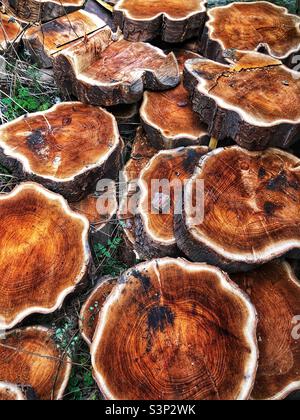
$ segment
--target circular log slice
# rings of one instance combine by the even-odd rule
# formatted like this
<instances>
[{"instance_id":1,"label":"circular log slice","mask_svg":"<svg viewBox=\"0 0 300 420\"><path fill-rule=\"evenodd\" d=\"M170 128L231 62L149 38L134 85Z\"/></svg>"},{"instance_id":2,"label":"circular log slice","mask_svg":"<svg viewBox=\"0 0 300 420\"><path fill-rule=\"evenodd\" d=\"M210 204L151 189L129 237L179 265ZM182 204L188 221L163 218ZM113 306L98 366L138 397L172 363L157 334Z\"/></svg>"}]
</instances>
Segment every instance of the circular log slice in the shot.
<instances>
[{"instance_id":1,"label":"circular log slice","mask_svg":"<svg viewBox=\"0 0 300 420\"><path fill-rule=\"evenodd\" d=\"M119 169L122 144L115 118L105 110L75 102L57 104L47 111L26 115L0 127L0 162L17 176L35 181L54 191L61 194L70 201L77 201L87 196L90 192L94 192L98 181L103 178L115 177Z\"/></svg>"},{"instance_id":2,"label":"circular log slice","mask_svg":"<svg viewBox=\"0 0 300 420\"><path fill-rule=\"evenodd\" d=\"M62 399L70 377L72 363L69 357L62 352L58 347L53 337L53 331L42 327L30 327L25 329L20 329L5 333L0 336L0 375L2 380L16 384L25 384L30 386L34 391L40 400L57 400Z\"/></svg>"},{"instance_id":3,"label":"circular log slice","mask_svg":"<svg viewBox=\"0 0 300 420\"><path fill-rule=\"evenodd\" d=\"M84 6L85 0L3 0L4 5L10 10L12 10L14 14L24 21L29 22L46 22L74 11Z\"/></svg>"},{"instance_id":4,"label":"circular log slice","mask_svg":"<svg viewBox=\"0 0 300 420\"><path fill-rule=\"evenodd\" d=\"M0 50L6 50L11 44L15 44L15 42L18 42L18 38L22 31L22 27L21 26L15 19L8 15L0 12Z\"/></svg>"},{"instance_id":5,"label":"circular log slice","mask_svg":"<svg viewBox=\"0 0 300 420\"><path fill-rule=\"evenodd\" d=\"M242 274L236 274L231 277L250 297L258 312L258 340L260 359L255 385L251 397L256 400L281 400L296 390L300 390L300 370L299 335L295 322L300 313L300 284L288 263L276 261L267 264L256 270Z\"/></svg>"},{"instance_id":6,"label":"circular log slice","mask_svg":"<svg viewBox=\"0 0 300 420\"><path fill-rule=\"evenodd\" d=\"M88 221L83 217L71 211L66 202L61 196L52 193L37 184L25 183L17 187L9 194L0 197L0 228L1 232L0 243L0 329L8 329L12 328L28 316L34 313L50 314L61 306L66 296L73 292L78 285L85 280L90 258L88 243Z\"/></svg>"},{"instance_id":7,"label":"circular log slice","mask_svg":"<svg viewBox=\"0 0 300 420\"><path fill-rule=\"evenodd\" d=\"M98 322L100 313L105 302L109 296L116 285L118 280L119 279L109 277L102 280L96 287L90 295L83 306L80 315L80 330L83 338L88 345L91 346Z\"/></svg>"},{"instance_id":8,"label":"circular log slice","mask_svg":"<svg viewBox=\"0 0 300 420\"><path fill-rule=\"evenodd\" d=\"M268 149L263 152L250 152L237 146L225 148L220 148L204 156L186 188L187 197L189 197L185 204L182 214L177 214L175 218L175 234L179 248L193 261L204 261L219 266L229 272L248 270L292 251L299 251L300 243L300 226L299 222L300 192L299 159L290 154L278 149ZM203 195L197 199L196 194L204 187Z\"/></svg>"},{"instance_id":9,"label":"circular log slice","mask_svg":"<svg viewBox=\"0 0 300 420\"><path fill-rule=\"evenodd\" d=\"M149 44L139 42L131 43L112 33L109 29L105 28L85 38L84 42L79 42L58 54L54 61L54 67L57 83L64 94L73 94L81 101L95 105L110 106L135 103L142 99L144 89L157 90L165 90L176 86L180 81L177 61L173 53L166 55L162 50Z\"/></svg>"},{"instance_id":10,"label":"circular log slice","mask_svg":"<svg viewBox=\"0 0 300 420\"><path fill-rule=\"evenodd\" d=\"M95 378L106 399L144 400L156 400L191 399L200 400L247 399L252 389L257 367L256 318L255 310L246 296L220 269L204 264L195 264L179 259L166 258L152 261L136 266L123 275L102 309L91 350Z\"/></svg>"},{"instance_id":11,"label":"circular log slice","mask_svg":"<svg viewBox=\"0 0 300 420\"><path fill-rule=\"evenodd\" d=\"M157 149L170 149L190 145L203 144L208 138L206 128L200 121L197 114L193 111L187 90L184 87L182 82L176 88L163 92L145 92L140 114L143 125L149 139ZM179 66L180 72L182 73L185 61L194 58L200 58L200 56L191 52L182 50L175 53Z\"/></svg>"},{"instance_id":12,"label":"circular log slice","mask_svg":"<svg viewBox=\"0 0 300 420\"><path fill-rule=\"evenodd\" d=\"M238 144L250 150L262 150L269 146L274 146L282 148L287 148L300 138L300 109L298 105L300 100L300 82L299 73L286 68L280 61L259 53L236 53L235 58L236 62L230 65L225 65L205 59L197 59L186 62L185 69L184 83L191 96L194 111L198 112L201 121L209 126L208 130L210 135L219 139L230 137Z\"/></svg>"},{"instance_id":13,"label":"circular log slice","mask_svg":"<svg viewBox=\"0 0 300 420\"><path fill-rule=\"evenodd\" d=\"M83 39L88 34L107 25L105 22L94 14L83 10L79 10L38 26L33 26L26 31L23 37L24 44L27 50L42 68L48 68L52 67L54 58L57 53L65 48L69 47L71 43L79 39Z\"/></svg>"},{"instance_id":14,"label":"circular log slice","mask_svg":"<svg viewBox=\"0 0 300 420\"><path fill-rule=\"evenodd\" d=\"M23 401L31 399L29 395L32 391L27 388L23 387L13 384L5 382L0 382L0 401Z\"/></svg>"},{"instance_id":15,"label":"circular log slice","mask_svg":"<svg viewBox=\"0 0 300 420\"><path fill-rule=\"evenodd\" d=\"M161 151L153 157L141 173L139 180L139 187L141 192L138 215L135 220L135 234L136 240L135 244L138 254L150 258L169 256L178 256L180 253L177 246L174 231L174 214L182 209L182 197L185 187L186 182L191 178L198 163L202 156L208 152L208 148L204 146L192 146L168 151Z\"/></svg>"},{"instance_id":16,"label":"circular log slice","mask_svg":"<svg viewBox=\"0 0 300 420\"><path fill-rule=\"evenodd\" d=\"M208 11L209 20L206 24L201 43L200 51L204 56L213 60L223 61L223 53L228 49L236 49L246 51L262 51L279 60L283 61L287 64L291 64L292 57L300 51L300 17L295 15L289 14L286 8L279 7L269 2L258 1L250 3L233 3L223 7L217 7Z\"/></svg>"},{"instance_id":17,"label":"circular log slice","mask_svg":"<svg viewBox=\"0 0 300 420\"><path fill-rule=\"evenodd\" d=\"M162 3L155 0L121 0L115 5L113 14L115 26L121 28L125 38L131 41L148 41L160 37L164 42L177 43L201 34L206 20L206 1L202 0L192 0L185 2L178 0L166 0Z\"/></svg>"},{"instance_id":18,"label":"circular log slice","mask_svg":"<svg viewBox=\"0 0 300 420\"><path fill-rule=\"evenodd\" d=\"M141 172L145 167L153 156L158 152L150 143L141 126L139 127L136 134L132 149L131 157L125 166L122 172L123 176L121 185L123 186L118 214L118 217L122 224L126 238L130 244L135 245L135 217L137 213L138 201L138 193L139 191L138 182Z\"/></svg>"}]
</instances>

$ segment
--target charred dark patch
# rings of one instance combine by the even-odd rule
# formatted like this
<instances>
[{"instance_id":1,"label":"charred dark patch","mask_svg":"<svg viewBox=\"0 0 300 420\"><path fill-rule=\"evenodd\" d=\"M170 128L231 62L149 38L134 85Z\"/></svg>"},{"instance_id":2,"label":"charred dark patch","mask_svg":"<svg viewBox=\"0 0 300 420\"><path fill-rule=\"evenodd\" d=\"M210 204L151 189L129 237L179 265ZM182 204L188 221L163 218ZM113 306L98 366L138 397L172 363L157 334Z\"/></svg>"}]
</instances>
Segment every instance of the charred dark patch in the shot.
<instances>
[{"instance_id":1,"label":"charred dark patch","mask_svg":"<svg viewBox=\"0 0 300 420\"><path fill-rule=\"evenodd\" d=\"M151 287L152 286L150 277L144 274L143 274L137 270L133 270L131 274L134 277L138 279L141 283L145 291L148 291Z\"/></svg>"},{"instance_id":2,"label":"charred dark patch","mask_svg":"<svg viewBox=\"0 0 300 420\"><path fill-rule=\"evenodd\" d=\"M187 173L191 175L194 173L195 167L202 155L202 154L193 149L190 148L187 152L187 156L186 157L183 161L183 165L184 169Z\"/></svg>"},{"instance_id":3,"label":"charred dark patch","mask_svg":"<svg viewBox=\"0 0 300 420\"><path fill-rule=\"evenodd\" d=\"M171 309L165 306L155 306L149 310L148 315L148 323L149 329L155 331L155 332L159 331L163 332L168 325L174 326L174 319L175 317Z\"/></svg>"},{"instance_id":4,"label":"charred dark patch","mask_svg":"<svg viewBox=\"0 0 300 420\"><path fill-rule=\"evenodd\" d=\"M34 152L39 150L44 146L45 142L43 134L41 130L34 130L27 139L27 144L30 149L34 151Z\"/></svg>"},{"instance_id":5,"label":"charred dark patch","mask_svg":"<svg viewBox=\"0 0 300 420\"><path fill-rule=\"evenodd\" d=\"M264 207L264 212L266 216L270 216L274 215L275 212L277 208L277 205L271 202L265 202Z\"/></svg>"},{"instance_id":6,"label":"charred dark patch","mask_svg":"<svg viewBox=\"0 0 300 420\"><path fill-rule=\"evenodd\" d=\"M265 177L266 175L266 170L262 167L260 167L258 172L258 176L260 179Z\"/></svg>"},{"instance_id":7,"label":"charred dark patch","mask_svg":"<svg viewBox=\"0 0 300 420\"><path fill-rule=\"evenodd\" d=\"M298 190L300 189L300 185L298 181L294 180L290 181L287 177L285 172L283 171L279 173L279 175L269 180L268 184L267 185L267 189L273 191L281 191L279 192L285 191L285 189L289 187Z\"/></svg>"}]
</instances>

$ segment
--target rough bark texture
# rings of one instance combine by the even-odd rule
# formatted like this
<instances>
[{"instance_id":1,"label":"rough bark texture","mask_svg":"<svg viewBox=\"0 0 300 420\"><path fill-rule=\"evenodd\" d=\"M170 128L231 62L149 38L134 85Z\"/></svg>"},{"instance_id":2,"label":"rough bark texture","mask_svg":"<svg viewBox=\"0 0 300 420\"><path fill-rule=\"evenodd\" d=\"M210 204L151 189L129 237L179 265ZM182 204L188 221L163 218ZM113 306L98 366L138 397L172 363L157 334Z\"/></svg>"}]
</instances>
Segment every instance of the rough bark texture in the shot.
<instances>
[{"instance_id":1,"label":"rough bark texture","mask_svg":"<svg viewBox=\"0 0 300 420\"><path fill-rule=\"evenodd\" d=\"M299 251L300 243L299 217L300 193L299 159L278 149L269 149L264 152L249 152L236 146L213 151L203 158L186 191L189 199L183 210L182 214L177 215L175 219L175 234L179 248L193 261L204 261L219 266L227 272L246 271L250 269L293 251ZM196 201L196 192L203 186L197 182L204 182L204 188L203 197Z\"/></svg>"},{"instance_id":2,"label":"rough bark texture","mask_svg":"<svg viewBox=\"0 0 300 420\"><path fill-rule=\"evenodd\" d=\"M82 308L80 315L80 329L82 336L88 345L91 346L98 322L101 310L105 302L110 295L116 285L118 280L117 278L106 277L101 279L86 301Z\"/></svg>"},{"instance_id":3,"label":"rough bark texture","mask_svg":"<svg viewBox=\"0 0 300 420\"><path fill-rule=\"evenodd\" d=\"M0 12L0 51L5 50L12 44L16 45L19 41L18 37L21 33L22 29L21 25L15 20L11 19L11 16L4 14Z\"/></svg>"},{"instance_id":4,"label":"rough bark texture","mask_svg":"<svg viewBox=\"0 0 300 420\"><path fill-rule=\"evenodd\" d=\"M18 17L24 21L31 22L46 22L81 8L84 4L85 0L17 0L3 0L4 5L10 10Z\"/></svg>"},{"instance_id":5,"label":"rough bark texture","mask_svg":"<svg viewBox=\"0 0 300 420\"><path fill-rule=\"evenodd\" d=\"M57 55L54 62L54 68L57 82L64 95L73 94L81 101L95 105L111 106L121 104L130 104L138 102L142 98L144 89L157 90L165 90L176 86L179 82L179 76L177 62L173 53L166 55L159 49L149 44L141 43L131 43L114 34L108 28L99 31L85 38L84 42L80 42ZM106 66L108 61L110 65Z\"/></svg>"},{"instance_id":6,"label":"rough bark texture","mask_svg":"<svg viewBox=\"0 0 300 420\"><path fill-rule=\"evenodd\" d=\"M255 310L246 296L220 269L203 264L193 264L184 260L166 258L141 264L131 269L121 277L110 298L105 302L91 349L94 376L101 390L107 399L133 400L171 400L175 399L202 400L224 400L247 399L251 391L257 368L256 317Z\"/></svg>"},{"instance_id":7,"label":"rough bark texture","mask_svg":"<svg viewBox=\"0 0 300 420\"><path fill-rule=\"evenodd\" d=\"M10 194L0 197L0 228L1 232L0 245L1 249L0 280L0 329L11 329L25 318L34 313L48 314L53 312L61 306L66 296L73 292L79 285L85 281L90 261L90 254L88 244L88 220L71 211L66 202L61 196L52 193L37 184L25 183L17 187Z\"/></svg>"},{"instance_id":8,"label":"rough bark texture","mask_svg":"<svg viewBox=\"0 0 300 420\"><path fill-rule=\"evenodd\" d=\"M85 10L96 15L104 21L105 21L108 26L113 27L113 20L112 15L109 11L104 8L95 0L88 0L85 6Z\"/></svg>"},{"instance_id":9,"label":"rough bark texture","mask_svg":"<svg viewBox=\"0 0 300 420\"><path fill-rule=\"evenodd\" d=\"M115 179L119 169L123 143L120 138L115 118L108 112L100 108L93 107L76 102L60 103L48 111L27 115L0 127L0 162L18 177L38 182L47 188L62 195L71 202L78 201L84 198L90 193L95 192L97 182L103 178Z\"/></svg>"},{"instance_id":10,"label":"rough bark texture","mask_svg":"<svg viewBox=\"0 0 300 420\"><path fill-rule=\"evenodd\" d=\"M125 39L132 41L149 41L159 37L165 42L174 43L182 42L190 38L201 35L206 19L206 1L198 0L192 0L185 2L178 0L166 0L163 2L158 2L154 0L147 1L143 0L120 0L114 8L114 18L115 28L119 27L124 34Z\"/></svg>"},{"instance_id":11,"label":"rough bark texture","mask_svg":"<svg viewBox=\"0 0 300 420\"><path fill-rule=\"evenodd\" d=\"M287 263L276 261L263 266L257 270L244 274L236 274L232 278L250 297L258 312L258 339L260 359L255 385L251 397L256 400L281 400L294 391L300 389L300 363L299 340L299 328L297 328L297 321L300 311L300 283Z\"/></svg>"},{"instance_id":12,"label":"rough bark texture","mask_svg":"<svg viewBox=\"0 0 300 420\"><path fill-rule=\"evenodd\" d=\"M30 327L28 328L15 330L11 332L2 334L0 342L0 376L2 381L18 384L25 384L33 389L38 399L43 400L55 400L62 399L71 374L71 361L68 356L61 351L54 340L52 330L41 327Z\"/></svg>"},{"instance_id":13,"label":"rough bark texture","mask_svg":"<svg viewBox=\"0 0 300 420\"><path fill-rule=\"evenodd\" d=\"M48 68L52 67L54 58L57 53L68 47L75 41L79 39L83 39L86 35L91 33L107 25L104 21L93 14L82 10L79 10L51 21L43 24L37 27L33 26L26 31L23 37L24 44L27 50L35 61L43 68Z\"/></svg>"},{"instance_id":14,"label":"rough bark texture","mask_svg":"<svg viewBox=\"0 0 300 420\"><path fill-rule=\"evenodd\" d=\"M193 110L187 91L182 82L176 88L163 92L145 92L143 101L140 113L143 126L151 143L158 149L170 149L183 146L196 145L208 143L208 137L206 127L200 123L198 116ZM175 54L178 61L180 73L182 74L185 61L194 58L201 58L197 54L184 50L177 50Z\"/></svg>"},{"instance_id":15,"label":"rough bark texture","mask_svg":"<svg viewBox=\"0 0 300 420\"><path fill-rule=\"evenodd\" d=\"M141 191L141 196L139 202L139 216L136 217L135 226L135 234L136 240L135 244L138 254L146 258L151 258L169 256L174 257L182 254L178 249L174 233L174 214L178 211L179 205L181 209L182 196L185 184L193 174L196 166L201 158L208 152L208 148L203 146L190 147L182 148L169 151L162 151L155 155L141 173L138 184ZM158 183L163 183L167 180L170 184L164 187ZM157 185L154 185L153 180L158 181Z\"/></svg>"},{"instance_id":16,"label":"rough bark texture","mask_svg":"<svg viewBox=\"0 0 300 420\"><path fill-rule=\"evenodd\" d=\"M200 50L200 52L206 57L213 60L224 62L223 53L229 49L234 49L246 51L259 51L264 52L294 68L298 62L292 58L300 54L300 34L299 30L300 18L294 15L288 14L287 10L276 6L270 3L260 1L249 3L234 3L226 7L214 8L208 12L209 19L204 30Z\"/></svg>"},{"instance_id":17,"label":"rough bark texture","mask_svg":"<svg viewBox=\"0 0 300 420\"><path fill-rule=\"evenodd\" d=\"M132 149L131 157L125 166L123 172L123 178L121 183L124 187L121 196L120 207L118 213L118 217L124 226L123 229L128 240L133 246L135 243L135 218L137 210L138 200L131 197L135 197L139 190L138 185L138 179L142 170L143 170L150 160L157 152L157 151L150 143L142 128L139 126Z\"/></svg>"},{"instance_id":18,"label":"rough bark texture","mask_svg":"<svg viewBox=\"0 0 300 420\"><path fill-rule=\"evenodd\" d=\"M208 131L210 135L221 140L227 137L231 138L240 145L250 150L262 150L270 146L287 148L300 138L300 111L298 106L300 98L300 79L297 72L293 72L281 64L281 62L265 55L257 53L236 53L231 58L235 62L231 65L224 65L205 59L187 61L184 76L184 84L190 93L194 111L198 113L202 122L208 124Z\"/></svg>"}]
</instances>

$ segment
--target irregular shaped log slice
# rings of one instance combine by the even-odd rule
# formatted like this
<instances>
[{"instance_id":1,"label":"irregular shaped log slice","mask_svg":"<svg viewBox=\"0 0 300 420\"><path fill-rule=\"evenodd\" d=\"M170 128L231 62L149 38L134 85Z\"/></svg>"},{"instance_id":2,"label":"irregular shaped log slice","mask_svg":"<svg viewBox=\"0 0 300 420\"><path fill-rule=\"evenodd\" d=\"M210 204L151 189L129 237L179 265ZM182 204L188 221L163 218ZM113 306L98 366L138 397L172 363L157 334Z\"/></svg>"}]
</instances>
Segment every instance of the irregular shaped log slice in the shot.
<instances>
[{"instance_id":1,"label":"irregular shaped log slice","mask_svg":"<svg viewBox=\"0 0 300 420\"><path fill-rule=\"evenodd\" d=\"M74 11L84 6L85 0L3 0L2 3L18 17L24 21L29 22L46 22Z\"/></svg>"},{"instance_id":2,"label":"irregular shaped log slice","mask_svg":"<svg viewBox=\"0 0 300 420\"><path fill-rule=\"evenodd\" d=\"M134 400L158 400L187 399L203 400L224 399L247 399L252 389L256 373L258 353L256 339L256 311L246 296L220 269L204 264L195 264L179 259L166 258L141 264L124 274L103 306L91 350L94 375L100 389L107 399Z\"/></svg>"},{"instance_id":3,"label":"irregular shaped log slice","mask_svg":"<svg viewBox=\"0 0 300 420\"><path fill-rule=\"evenodd\" d=\"M71 211L66 202L62 197L47 190L37 184L25 183L17 187L9 194L0 197L0 228L1 232L0 243L1 254L0 261L0 329L11 329L26 317L34 313L48 314L53 312L61 306L66 296L73 292L78 285L85 280L90 259L88 240L88 233L89 225L87 219Z\"/></svg>"},{"instance_id":4,"label":"irregular shaped log slice","mask_svg":"<svg viewBox=\"0 0 300 420\"><path fill-rule=\"evenodd\" d=\"M86 105L76 102L60 103L47 111L27 115L0 127L0 162L18 176L38 182L51 190L60 193L71 202L83 199L91 192L95 191L97 182L103 178L110 178L114 179L119 170L120 160L123 143L120 137L116 121L112 114L103 109Z\"/></svg>"},{"instance_id":5,"label":"irregular shaped log slice","mask_svg":"<svg viewBox=\"0 0 300 420\"><path fill-rule=\"evenodd\" d=\"M122 173L122 189L121 200L118 215L119 220L122 222L124 231L126 238L131 245L135 245L135 217L137 213L138 201L138 193L139 191L138 182L141 172L145 167L153 156L158 152L150 143L142 128L143 127L138 127L135 139L133 145L130 159L126 164Z\"/></svg>"},{"instance_id":6,"label":"irregular shaped log slice","mask_svg":"<svg viewBox=\"0 0 300 420\"><path fill-rule=\"evenodd\" d=\"M208 11L209 20L206 24L201 43L200 51L205 57L222 62L224 61L223 55L225 50L231 49L235 49L247 51L255 51L265 52L275 58L295 67L296 62L292 63L292 59L295 54L299 54L300 48L300 33L299 29L300 21L300 17L289 14L287 8L279 7L271 3L258 1L250 3L233 3L223 7L217 7Z\"/></svg>"},{"instance_id":7,"label":"irregular shaped log slice","mask_svg":"<svg viewBox=\"0 0 300 420\"><path fill-rule=\"evenodd\" d=\"M91 346L98 322L100 313L102 309L103 305L113 290L117 283L118 279L116 278L107 277L107 278L102 279L90 295L85 303L82 308L80 316L80 330L83 338L89 346Z\"/></svg>"},{"instance_id":8,"label":"irregular shaped log slice","mask_svg":"<svg viewBox=\"0 0 300 420\"><path fill-rule=\"evenodd\" d=\"M83 10L79 10L46 23L40 26L33 26L26 31L23 37L23 39L25 46L31 55L38 63L42 67L46 68L52 67L54 58L57 53L65 48L69 47L75 40L83 39L86 35L106 26L105 22L94 14Z\"/></svg>"},{"instance_id":9,"label":"irregular shaped log slice","mask_svg":"<svg viewBox=\"0 0 300 420\"><path fill-rule=\"evenodd\" d=\"M160 49L149 44L141 43L133 43L126 41L119 35L113 34L109 28L105 28L87 37L84 42L79 42L58 54L54 62L54 68L57 82L60 88L65 95L72 93L83 102L87 102L96 105L111 106L125 103L129 104L138 102L142 98L144 89L159 90L165 90L176 86L180 81L177 61L173 53L166 55Z\"/></svg>"},{"instance_id":10,"label":"irregular shaped log slice","mask_svg":"<svg viewBox=\"0 0 300 420\"><path fill-rule=\"evenodd\" d=\"M287 148L300 138L300 109L298 105L300 98L300 82L299 73L289 69L277 60L259 53L236 53L236 63L229 65L224 65L205 59L186 61L184 78L185 86L190 92L194 111L198 112L201 121L209 125L209 134L221 140L230 136L236 143L250 150L261 150L269 146L274 146L282 148Z\"/></svg>"},{"instance_id":11,"label":"irregular shaped log slice","mask_svg":"<svg viewBox=\"0 0 300 420\"><path fill-rule=\"evenodd\" d=\"M237 146L225 148L220 148L204 156L186 188L186 195L188 199L182 213L175 216L175 234L179 248L193 261L204 261L221 267L227 272L248 270L292 251L299 251L300 245L300 224L298 223L300 215L300 160L294 156L278 149L268 149L263 152L250 152Z\"/></svg>"},{"instance_id":12,"label":"irregular shaped log slice","mask_svg":"<svg viewBox=\"0 0 300 420\"><path fill-rule=\"evenodd\" d=\"M22 31L22 27L21 26L15 19L8 15L0 12L0 50L4 50L8 48L10 44L15 44L20 39L18 39Z\"/></svg>"},{"instance_id":13,"label":"irregular shaped log slice","mask_svg":"<svg viewBox=\"0 0 300 420\"><path fill-rule=\"evenodd\" d=\"M243 274L237 274L231 277L250 297L258 312L258 340L260 359L255 385L252 394L252 398L258 400L279 400L284 398L294 391L300 389L300 363L299 340L299 327L297 333L297 318L300 313L300 284L288 263L276 261L265 265L254 271Z\"/></svg>"},{"instance_id":14,"label":"irregular shaped log slice","mask_svg":"<svg viewBox=\"0 0 300 420\"><path fill-rule=\"evenodd\" d=\"M41 327L29 327L29 328L14 330L8 333L3 333L0 337L0 375L2 380L14 383L23 383L27 384L33 389L40 400L55 400L62 399L70 377L72 363L69 357L59 349L53 337L53 331L49 329Z\"/></svg>"},{"instance_id":15,"label":"irregular shaped log slice","mask_svg":"<svg viewBox=\"0 0 300 420\"><path fill-rule=\"evenodd\" d=\"M182 146L201 144L208 140L206 129L204 125L200 123L198 116L192 109L192 105L189 99L189 95L182 83L175 88L164 92L145 92L140 114L143 125L149 139L157 149L170 149ZM180 71L182 74L185 61L192 58L200 58L200 55L187 51L182 50L175 53L179 66Z\"/></svg>"},{"instance_id":16,"label":"irregular shaped log slice","mask_svg":"<svg viewBox=\"0 0 300 420\"><path fill-rule=\"evenodd\" d=\"M0 382L0 401L23 401L32 399L30 395L30 394L34 395L33 394L32 390L27 387L23 387L13 384L5 382Z\"/></svg>"},{"instance_id":17,"label":"irregular shaped log slice","mask_svg":"<svg viewBox=\"0 0 300 420\"><path fill-rule=\"evenodd\" d=\"M167 0L160 2L153 0L121 0L115 5L113 14L115 26L120 27L124 35L125 39L132 41L149 41L158 37L167 42L174 43L182 42L190 38L201 35L207 17L206 10L206 0L192 0L185 2L178 0Z\"/></svg>"},{"instance_id":18,"label":"irregular shaped log slice","mask_svg":"<svg viewBox=\"0 0 300 420\"><path fill-rule=\"evenodd\" d=\"M71 203L70 204L71 209L76 212L83 215L89 220L92 231L98 232L104 228L106 224L110 222L113 217L117 212L118 208L118 204L116 188L112 188L110 191L105 194L105 197L101 195L92 194L87 197L79 202Z\"/></svg>"},{"instance_id":19,"label":"irregular shaped log slice","mask_svg":"<svg viewBox=\"0 0 300 420\"><path fill-rule=\"evenodd\" d=\"M141 193L139 204L139 216L136 217L135 226L136 248L139 254L149 258L168 256L178 256L180 253L177 246L174 231L174 213L182 210L182 195L184 191L186 182L191 178L200 159L208 152L208 148L204 146L191 146L168 151L162 151L155 155L141 173L139 180L139 186Z\"/></svg>"}]
</instances>

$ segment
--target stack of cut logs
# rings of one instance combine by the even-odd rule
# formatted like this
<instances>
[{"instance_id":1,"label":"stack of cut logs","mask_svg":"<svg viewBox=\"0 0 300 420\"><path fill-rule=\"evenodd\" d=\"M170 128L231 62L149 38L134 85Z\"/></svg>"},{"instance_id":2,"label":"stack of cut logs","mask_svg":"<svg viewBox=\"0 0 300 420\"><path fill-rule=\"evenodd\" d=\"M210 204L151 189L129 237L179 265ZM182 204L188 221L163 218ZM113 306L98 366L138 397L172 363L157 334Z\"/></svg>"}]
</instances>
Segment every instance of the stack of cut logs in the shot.
<instances>
[{"instance_id":1,"label":"stack of cut logs","mask_svg":"<svg viewBox=\"0 0 300 420\"><path fill-rule=\"evenodd\" d=\"M2 51L25 48L38 67L53 68L55 80L65 101L46 111L25 115L0 127L0 163L21 181L13 191L0 197L0 330L0 399L63 399L73 363L56 345L51 330L41 326L23 326L26 317L52 313L62 306L67 295L91 290L92 254L90 247L92 237L116 217L122 226L126 247L142 261L117 278L100 278L82 309L79 322L82 335L90 347L94 377L105 399L162 400L184 399L191 400L283 399L300 388L300 284L296 277L300 252L300 161L297 154L300 137L300 18L291 14L285 9L266 2L238 3L207 10L206 0L120 0L104 9L97 1L69 0L4 0L1 17L0 42ZM113 183L106 210L98 207L99 197L108 192L98 184L105 179L116 180L122 169L123 183ZM126 125L138 125L133 144L122 138L122 128ZM185 186L179 200L174 187L176 183ZM125 146L131 149L131 157L124 167ZM125 181L126 188L122 198L119 190ZM172 187L166 192L162 186L165 182Z\"/></svg>"}]
</instances>

